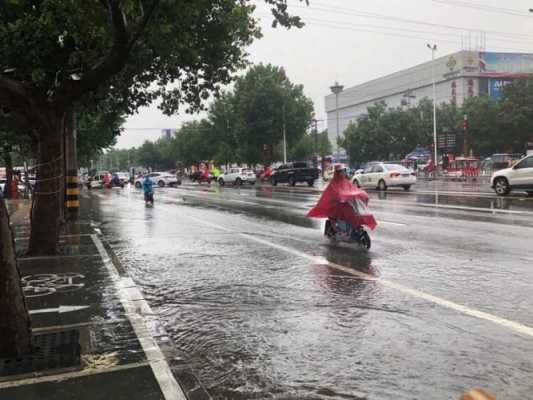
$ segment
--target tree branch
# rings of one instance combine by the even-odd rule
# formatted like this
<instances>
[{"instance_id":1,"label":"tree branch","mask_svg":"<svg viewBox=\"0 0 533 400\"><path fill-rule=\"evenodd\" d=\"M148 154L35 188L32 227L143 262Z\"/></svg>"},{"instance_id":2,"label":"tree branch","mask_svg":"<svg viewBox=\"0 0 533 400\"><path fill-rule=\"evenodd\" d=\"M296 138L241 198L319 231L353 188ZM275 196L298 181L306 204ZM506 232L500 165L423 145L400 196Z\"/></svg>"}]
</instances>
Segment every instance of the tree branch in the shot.
<instances>
[{"instance_id":1,"label":"tree branch","mask_svg":"<svg viewBox=\"0 0 533 400\"><path fill-rule=\"evenodd\" d=\"M113 44L107 56L98 63L92 69L82 76L81 80L77 81L71 81L63 87L58 98L58 102L64 105L69 104L78 99L84 94L97 88L101 83L122 70L126 64L130 49L130 36L127 27L125 16L120 6L120 0L107 0L107 6L110 13L113 33Z\"/></svg>"},{"instance_id":2,"label":"tree branch","mask_svg":"<svg viewBox=\"0 0 533 400\"><path fill-rule=\"evenodd\" d=\"M93 90L97 89L100 84L121 71L127 63L129 55L132 49L144 32L155 11L160 3L160 0L153 1L134 32L129 32L125 16L120 6L120 0L102 0L107 2L107 6L110 13L113 31L114 41L108 55L83 76L80 81L71 81L65 87L58 99L64 105L69 104L78 99L84 94Z\"/></svg>"},{"instance_id":3,"label":"tree branch","mask_svg":"<svg viewBox=\"0 0 533 400\"><path fill-rule=\"evenodd\" d=\"M20 83L4 76L0 74L0 106L12 109L19 109L23 108L28 104L27 91L25 87Z\"/></svg>"},{"instance_id":4,"label":"tree branch","mask_svg":"<svg viewBox=\"0 0 533 400\"><path fill-rule=\"evenodd\" d=\"M137 42L144 31L155 11L161 0L154 0L144 16L136 31L132 36L129 47L130 51Z\"/></svg>"}]
</instances>

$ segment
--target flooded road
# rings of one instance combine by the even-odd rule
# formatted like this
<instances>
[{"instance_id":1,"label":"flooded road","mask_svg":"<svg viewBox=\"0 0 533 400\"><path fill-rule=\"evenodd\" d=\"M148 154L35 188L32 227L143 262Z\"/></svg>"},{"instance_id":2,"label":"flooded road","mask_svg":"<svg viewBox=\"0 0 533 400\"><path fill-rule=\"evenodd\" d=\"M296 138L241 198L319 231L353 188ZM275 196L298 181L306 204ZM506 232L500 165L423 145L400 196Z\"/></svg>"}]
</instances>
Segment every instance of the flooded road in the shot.
<instances>
[{"instance_id":1,"label":"flooded road","mask_svg":"<svg viewBox=\"0 0 533 400\"><path fill-rule=\"evenodd\" d=\"M516 197L503 200L491 195L389 192L385 194L371 193L371 204L380 225L372 234L373 248L368 252L346 245L330 245L322 236L322 222L305 219L305 212L318 200L319 192L310 188L264 187L226 188L187 186L156 190L154 208L145 208L139 190L95 191L89 195L94 218L125 269L132 276L172 340L173 360L169 360L177 377L184 368L192 371L208 395L217 399L453 399L472 387L482 387L503 399L530 398L533 391L533 313L533 293L530 286L533 279L533 201Z\"/></svg>"}]
</instances>

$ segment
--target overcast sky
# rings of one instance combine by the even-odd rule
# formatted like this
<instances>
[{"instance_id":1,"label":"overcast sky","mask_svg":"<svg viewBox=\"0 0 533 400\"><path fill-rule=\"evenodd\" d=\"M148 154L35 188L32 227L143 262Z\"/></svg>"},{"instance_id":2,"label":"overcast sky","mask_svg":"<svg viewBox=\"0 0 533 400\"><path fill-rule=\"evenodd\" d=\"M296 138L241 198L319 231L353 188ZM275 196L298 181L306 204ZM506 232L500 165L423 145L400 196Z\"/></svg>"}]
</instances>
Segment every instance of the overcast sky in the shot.
<instances>
[{"instance_id":1,"label":"overcast sky","mask_svg":"<svg viewBox=\"0 0 533 400\"><path fill-rule=\"evenodd\" d=\"M329 92L329 87L336 79L347 88L424 62L431 58L431 51L425 47L427 42L438 43L438 57L466 48L476 49L484 42L479 39L485 37L487 51L533 52L533 14L526 12L533 4L530 0L311 0L308 8L296 0L289 0L293 14L301 15L307 25L302 29L271 28L272 18L262 0L256 0L257 8L256 15L261 18L264 37L249 47L250 59L253 63L270 63L284 67L292 82L304 85L305 94L314 101L316 118L325 119L324 98ZM160 137L162 129L176 129L185 121L200 117L183 114L167 118L153 105L128 118L124 126L125 131L118 141L116 148L127 148L140 145L146 139L153 140ZM325 128L325 122L321 122L318 128Z\"/></svg>"}]
</instances>

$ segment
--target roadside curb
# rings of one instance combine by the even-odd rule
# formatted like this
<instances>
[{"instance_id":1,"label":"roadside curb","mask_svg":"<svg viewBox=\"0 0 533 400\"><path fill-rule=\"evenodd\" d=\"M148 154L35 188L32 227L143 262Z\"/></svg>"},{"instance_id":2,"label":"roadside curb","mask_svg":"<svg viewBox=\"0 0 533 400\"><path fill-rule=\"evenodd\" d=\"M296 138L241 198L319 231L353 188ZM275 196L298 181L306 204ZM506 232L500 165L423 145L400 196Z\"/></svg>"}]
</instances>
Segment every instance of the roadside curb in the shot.
<instances>
[{"instance_id":1,"label":"roadside curb","mask_svg":"<svg viewBox=\"0 0 533 400\"><path fill-rule=\"evenodd\" d=\"M157 337L168 339L168 334L158 322L154 313L144 298L141 292L125 269L109 244L100 238L101 234L99 229L95 227L96 234L92 234L91 238L95 244L105 265L113 279L121 301L126 312L126 316L130 322L146 354L150 366L166 400L194 399L199 400L211 400L212 398L207 390L191 370L181 368L173 373L165 355L165 351L160 348Z\"/></svg>"},{"instance_id":2,"label":"roadside curb","mask_svg":"<svg viewBox=\"0 0 533 400\"><path fill-rule=\"evenodd\" d=\"M97 234L92 234L91 237L101 257L103 262L114 282L121 302L126 312L126 316L130 322L139 341L147 357L150 366L166 400L186 400L187 398L181 387L174 377L165 357L162 352L154 337L156 333L153 325L149 328L143 318L153 316L153 312L140 291L131 278L127 276L121 276L118 269L113 261L113 257L108 252Z\"/></svg>"}]
</instances>

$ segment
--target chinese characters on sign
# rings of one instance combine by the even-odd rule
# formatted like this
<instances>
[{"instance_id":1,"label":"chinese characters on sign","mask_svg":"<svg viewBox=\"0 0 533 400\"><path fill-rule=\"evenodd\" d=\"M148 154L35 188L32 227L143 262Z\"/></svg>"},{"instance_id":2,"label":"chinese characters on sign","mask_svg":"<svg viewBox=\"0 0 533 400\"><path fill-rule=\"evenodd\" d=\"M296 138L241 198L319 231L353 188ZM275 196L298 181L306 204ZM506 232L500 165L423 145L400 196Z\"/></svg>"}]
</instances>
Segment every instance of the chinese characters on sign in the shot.
<instances>
[{"instance_id":1,"label":"chinese characters on sign","mask_svg":"<svg viewBox=\"0 0 533 400\"><path fill-rule=\"evenodd\" d=\"M451 86L452 90L451 91L451 101L454 103L456 103L457 97L457 85L456 81L452 81Z\"/></svg>"},{"instance_id":2,"label":"chinese characters on sign","mask_svg":"<svg viewBox=\"0 0 533 400\"><path fill-rule=\"evenodd\" d=\"M467 84L467 97L472 98L470 97L474 97L474 80L472 79L468 79Z\"/></svg>"}]
</instances>

